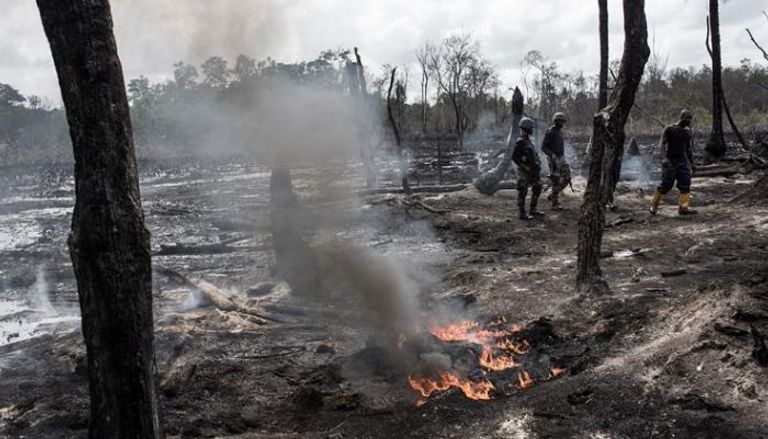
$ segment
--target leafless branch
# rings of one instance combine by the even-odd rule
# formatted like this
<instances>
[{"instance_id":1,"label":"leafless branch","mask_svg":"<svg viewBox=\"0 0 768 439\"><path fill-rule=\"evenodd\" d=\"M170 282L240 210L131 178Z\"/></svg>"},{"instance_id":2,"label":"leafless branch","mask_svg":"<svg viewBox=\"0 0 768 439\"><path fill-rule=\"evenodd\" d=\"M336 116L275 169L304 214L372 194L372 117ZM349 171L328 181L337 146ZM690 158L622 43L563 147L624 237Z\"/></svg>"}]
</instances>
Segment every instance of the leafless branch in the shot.
<instances>
[{"instance_id":1,"label":"leafless branch","mask_svg":"<svg viewBox=\"0 0 768 439\"><path fill-rule=\"evenodd\" d=\"M768 61L768 52L764 49L758 43L755 39L749 28L747 28L746 31L750 37L751 40L754 44L762 53L764 58Z\"/></svg>"}]
</instances>

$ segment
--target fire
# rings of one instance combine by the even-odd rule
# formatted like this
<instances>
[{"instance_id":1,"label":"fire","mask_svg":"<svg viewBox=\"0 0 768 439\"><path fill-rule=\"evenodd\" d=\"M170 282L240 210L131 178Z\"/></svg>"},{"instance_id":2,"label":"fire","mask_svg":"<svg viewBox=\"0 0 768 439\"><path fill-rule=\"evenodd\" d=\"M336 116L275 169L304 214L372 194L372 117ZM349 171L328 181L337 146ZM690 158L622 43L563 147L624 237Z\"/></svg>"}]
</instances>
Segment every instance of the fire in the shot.
<instances>
[{"instance_id":1,"label":"fire","mask_svg":"<svg viewBox=\"0 0 768 439\"><path fill-rule=\"evenodd\" d=\"M525 389L530 387L534 384L535 380L527 371L523 371L518 374L518 387L521 389Z\"/></svg>"},{"instance_id":2,"label":"fire","mask_svg":"<svg viewBox=\"0 0 768 439\"><path fill-rule=\"evenodd\" d=\"M485 346L479 359L479 365L493 371L503 371L518 366L518 364L512 356L507 356L505 355L494 357L490 349Z\"/></svg>"},{"instance_id":3,"label":"fire","mask_svg":"<svg viewBox=\"0 0 768 439\"><path fill-rule=\"evenodd\" d=\"M519 367L516 379L506 375L500 375L497 385L512 389L527 389L536 383L554 379L565 373L565 369L551 368L546 377L535 376L523 369L517 358L531 353L533 349L529 342L521 337L523 326L508 324L506 318L502 317L489 323L482 325L478 322L469 320L451 323L442 326L433 323L428 326L430 334L443 343L464 343L475 345L468 349L471 354L470 367L477 367L483 378L476 380L468 378L471 372L464 369L465 363L461 366L462 373L451 368L431 373L426 377L408 377L409 385L422 396L415 404L419 407L424 405L433 394L454 389L460 389L466 397L475 400L490 400L496 388L491 380L495 372L500 372ZM402 347L406 337L401 336L399 345ZM503 381L512 378L512 383Z\"/></svg>"},{"instance_id":4,"label":"fire","mask_svg":"<svg viewBox=\"0 0 768 439\"><path fill-rule=\"evenodd\" d=\"M566 370L567 369L559 368L551 368L547 377L546 380L550 380L558 377L562 375Z\"/></svg>"},{"instance_id":5,"label":"fire","mask_svg":"<svg viewBox=\"0 0 768 439\"><path fill-rule=\"evenodd\" d=\"M522 331L522 327L518 325L511 325L509 329L496 329L492 330L482 329L480 323L473 321L463 321L461 322L453 323L443 326L432 324L429 329L432 334L438 339L445 342L458 342L465 341L483 344L491 342L496 339L510 336L515 333ZM498 321L491 326L498 326L502 323Z\"/></svg>"},{"instance_id":6,"label":"fire","mask_svg":"<svg viewBox=\"0 0 768 439\"><path fill-rule=\"evenodd\" d=\"M532 348L529 343L525 339L521 342L517 342L511 339L504 339L496 344L497 348L502 350L511 351L519 355L523 355L529 353Z\"/></svg>"},{"instance_id":7,"label":"fire","mask_svg":"<svg viewBox=\"0 0 768 439\"><path fill-rule=\"evenodd\" d=\"M412 388L420 392L424 398L430 397L433 393L447 390L453 388L457 388L461 390L467 398L475 400L491 400L491 392L494 388L493 384L488 380L484 378L476 382L466 379L460 378L457 374L443 370L438 378L414 378L409 376L408 380Z\"/></svg>"}]
</instances>

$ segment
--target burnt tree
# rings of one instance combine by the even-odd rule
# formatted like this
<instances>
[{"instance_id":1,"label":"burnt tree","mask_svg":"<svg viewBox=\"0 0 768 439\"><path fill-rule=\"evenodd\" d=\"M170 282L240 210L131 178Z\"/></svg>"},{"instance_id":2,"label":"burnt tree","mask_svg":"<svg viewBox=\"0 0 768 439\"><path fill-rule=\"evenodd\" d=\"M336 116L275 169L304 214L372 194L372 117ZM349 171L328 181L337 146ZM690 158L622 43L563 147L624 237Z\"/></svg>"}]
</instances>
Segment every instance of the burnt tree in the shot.
<instances>
[{"instance_id":1,"label":"burnt tree","mask_svg":"<svg viewBox=\"0 0 768 439\"><path fill-rule=\"evenodd\" d=\"M599 84L599 110L604 109L608 102L608 84L609 62L609 18L607 0L598 0L599 14L600 59Z\"/></svg>"},{"instance_id":2,"label":"burnt tree","mask_svg":"<svg viewBox=\"0 0 768 439\"><path fill-rule=\"evenodd\" d=\"M590 161L588 181L579 219L577 264L577 291L588 293L602 293L610 291L604 279L599 265L602 237L605 224L605 208L604 199L606 190L610 189L615 156L624 144L625 138L624 128L634 103L636 92L639 86L650 51L647 41L647 24L643 0L623 0L625 42L619 73L607 104L593 119L593 141L590 153Z\"/></svg>"},{"instance_id":3,"label":"burnt tree","mask_svg":"<svg viewBox=\"0 0 768 439\"><path fill-rule=\"evenodd\" d=\"M360 114L363 119L360 125L360 129L363 133L362 148L361 152L366 174L366 184L369 189L376 186L376 172L374 160L374 148L370 136L371 129L370 125L369 104L367 89L367 85L362 60L357 47L354 47L354 53L356 61L356 78L354 78L356 89L353 95L358 95L362 106Z\"/></svg>"},{"instance_id":4,"label":"burnt tree","mask_svg":"<svg viewBox=\"0 0 768 439\"><path fill-rule=\"evenodd\" d=\"M709 158L717 159L725 155L726 149L723 127L723 97L722 74L721 48L720 39L719 16L719 0L709 0L709 32L710 37L708 42L711 46L712 70L712 94L713 98L712 117L712 125L709 138L705 148Z\"/></svg>"},{"instance_id":5,"label":"burnt tree","mask_svg":"<svg viewBox=\"0 0 768 439\"><path fill-rule=\"evenodd\" d=\"M288 282L293 292L300 296L309 296L316 295L320 281L317 256L305 239L307 225L306 221L307 212L300 203L293 189L291 173L289 169L281 167L275 167L271 170L270 189L271 223L270 227L275 255L275 267L276 275Z\"/></svg>"},{"instance_id":6,"label":"burnt tree","mask_svg":"<svg viewBox=\"0 0 768 439\"><path fill-rule=\"evenodd\" d=\"M388 116L395 138L400 165L401 177L401 182L404 193L411 194L412 192L408 178L408 161L407 154L403 145L399 128L393 113L392 102L392 92L395 85L397 68L395 66L391 72L390 84L388 89L387 100L387 110Z\"/></svg>"},{"instance_id":7,"label":"burnt tree","mask_svg":"<svg viewBox=\"0 0 768 439\"><path fill-rule=\"evenodd\" d=\"M473 183L474 187L481 193L489 196L493 195L499 190L501 182L511 166L514 146L519 129L519 124L523 114L524 108L524 98L519 88L516 87L513 94L512 103L512 112L513 116L512 125L507 141L502 160L490 171L478 177Z\"/></svg>"},{"instance_id":8,"label":"burnt tree","mask_svg":"<svg viewBox=\"0 0 768 439\"><path fill-rule=\"evenodd\" d=\"M74 151L76 199L69 242L69 249L75 272L82 317L82 328L86 346L91 405L89 431L89 438L161 438L156 391L153 343L152 284L149 233L145 227L140 197L132 131L123 75L112 28L113 24L108 0L37 0L45 32L49 41L66 111Z\"/></svg>"}]
</instances>

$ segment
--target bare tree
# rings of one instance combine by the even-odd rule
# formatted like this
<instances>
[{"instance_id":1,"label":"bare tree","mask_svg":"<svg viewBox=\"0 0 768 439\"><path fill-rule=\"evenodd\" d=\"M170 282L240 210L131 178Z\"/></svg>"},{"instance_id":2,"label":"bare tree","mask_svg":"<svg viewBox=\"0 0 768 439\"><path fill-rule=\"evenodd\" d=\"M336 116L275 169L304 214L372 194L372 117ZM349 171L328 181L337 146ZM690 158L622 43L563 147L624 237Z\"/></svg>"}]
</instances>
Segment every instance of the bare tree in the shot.
<instances>
[{"instance_id":1,"label":"bare tree","mask_svg":"<svg viewBox=\"0 0 768 439\"><path fill-rule=\"evenodd\" d=\"M608 80L609 58L609 18L607 0L598 0L599 12L599 25L600 47L600 61L599 84L599 109L603 109L607 105L608 97Z\"/></svg>"},{"instance_id":2,"label":"bare tree","mask_svg":"<svg viewBox=\"0 0 768 439\"><path fill-rule=\"evenodd\" d=\"M473 183L475 187L480 193L490 196L494 194L498 191L501 182L511 166L514 146L518 132L524 109L524 98L522 93L518 87L515 87L512 99L512 112L513 116L512 125L507 139L506 146L502 160L490 171L478 177Z\"/></svg>"},{"instance_id":3,"label":"bare tree","mask_svg":"<svg viewBox=\"0 0 768 439\"><path fill-rule=\"evenodd\" d=\"M427 131L428 109L428 95L430 74L428 65L431 54L434 50L432 46L428 43L426 43L424 48L419 50L417 53L417 59L421 67L422 76L421 77L421 101L422 105L421 120L421 130L424 135Z\"/></svg>"},{"instance_id":4,"label":"bare tree","mask_svg":"<svg viewBox=\"0 0 768 439\"><path fill-rule=\"evenodd\" d=\"M362 151L361 152L366 174L366 183L368 188L373 188L376 184L376 173L374 155L374 147L369 135L371 130L370 125L370 120L368 108L369 103L366 80L364 72L364 67L357 47L354 47L354 52L356 63L354 64L357 75L355 83L357 87L353 95L359 95L362 108L361 114L363 119L360 128L363 133Z\"/></svg>"},{"instance_id":5,"label":"bare tree","mask_svg":"<svg viewBox=\"0 0 768 439\"><path fill-rule=\"evenodd\" d=\"M614 157L625 140L624 128L634 103L635 96L643 74L645 65L650 55L644 0L623 0L624 25L625 39L624 50L615 86L611 92L608 103L594 118L592 147L590 151L590 164L588 182L580 214L578 238L577 272L577 289L581 292L601 293L611 291L602 276L599 262L603 231L605 224L605 214L604 193L610 186Z\"/></svg>"},{"instance_id":6,"label":"bare tree","mask_svg":"<svg viewBox=\"0 0 768 439\"><path fill-rule=\"evenodd\" d=\"M89 390L91 400L89 438L161 438L156 391L153 343L152 282L149 233L145 227L140 195L129 109L123 75L112 28L109 0L37 0L44 29L50 44L69 124L75 159L76 201L69 240L69 248L75 272L82 315L82 325L88 359Z\"/></svg>"},{"instance_id":7,"label":"bare tree","mask_svg":"<svg viewBox=\"0 0 768 439\"><path fill-rule=\"evenodd\" d=\"M392 96L392 92L396 85L396 75L397 69L396 67L391 70L391 77L387 95L387 105L388 117L395 137L401 168L401 181L403 190L407 195L412 193L408 178L408 163L405 149L404 149L398 123L393 113ZM398 90L402 89L402 92L398 91L396 99L398 101L404 102L405 98L405 88L402 84L398 84Z\"/></svg>"},{"instance_id":8,"label":"bare tree","mask_svg":"<svg viewBox=\"0 0 768 439\"><path fill-rule=\"evenodd\" d=\"M708 142L705 148L709 156L714 159L722 157L726 151L726 146L723 128L723 100L722 69L719 18L719 0L709 0L708 35L711 35L707 44L711 44L712 62L712 94L713 98L712 117L712 125Z\"/></svg>"},{"instance_id":9,"label":"bare tree","mask_svg":"<svg viewBox=\"0 0 768 439\"><path fill-rule=\"evenodd\" d=\"M463 147L464 134L471 120L468 114L468 107L471 100L485 93L493 87L495 75L489 63L481 59L479 45L470 34L460 34L446 38L441 46L429 54L428 68L432 77L437 85L439 93L446 97L450 104L454 114L455 129L459 142L460 147Z\"/></svg>"}]
</instances>

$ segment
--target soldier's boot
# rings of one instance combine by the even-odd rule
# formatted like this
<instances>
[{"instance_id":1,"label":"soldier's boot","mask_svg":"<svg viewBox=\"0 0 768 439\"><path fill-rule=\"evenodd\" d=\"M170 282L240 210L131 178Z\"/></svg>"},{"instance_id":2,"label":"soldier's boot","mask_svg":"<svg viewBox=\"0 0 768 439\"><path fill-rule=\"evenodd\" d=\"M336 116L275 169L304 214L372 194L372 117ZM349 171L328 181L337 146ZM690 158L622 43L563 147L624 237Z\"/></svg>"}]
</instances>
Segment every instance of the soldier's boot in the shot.
<instances>
[{"instance_id":1,"label":"soldier's boot","mask_svg":"<svg viewBox=\"0 0 768 439\"><path fill-rule=\"evenodd\" d=\"M525 199L527 195L527 188L522 189L518 188L518 201L519 219L525 221L531 220L533 217L529 215L526 211Z\"/></svg>"},{"instance_id":2,"label":"soldier's boot","mask_svg":"<svg viewBox=\"0 0 768 439\"><path fill-rule=\"evenodd\" d=\"M541 190L533 190L530 205L530 215L534 217L541 217L545 215L544 212L538 210L537 207Z\"/></svg>"},{"instance_id":3,"label":"soldier's boot","mask_svg":"<svg viewBox=\"0 0 768 439\"><path fill-rule=\"evenodd\" d=\"M559 196L560 192L559 188L554 188L553 186L553 189L548 198L551 202L552 206L552 210L558 211L559 210L563 210L563 207L559 201Z\"/></svg>"},{"instance_id":4,"label":"soldier's boot","mask_svg":"<svg viewBox=\"0 0 768 439\"><path fill-rule=\"evenodd\" d=\"M679 215L690 215L697 214L697 211L689 207L690 203L690 193L681 193L679 197L679 212L678 210Z\"/></svg>"},{"instance_id":5,"label":"soldier's boot","mask_svg":"<svg viewBox=\"0 0 768 439\"><path fill-rule=\"evenodd\" d=\"M649 211L651 215L656 215L658 212L659 206L662 199L663 195L660 191L656 190L651 201L651 204L649 208Z\"/></svg>"}]
</instances>

